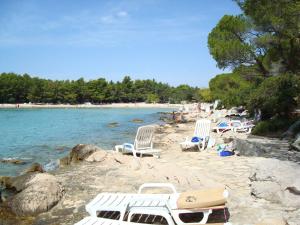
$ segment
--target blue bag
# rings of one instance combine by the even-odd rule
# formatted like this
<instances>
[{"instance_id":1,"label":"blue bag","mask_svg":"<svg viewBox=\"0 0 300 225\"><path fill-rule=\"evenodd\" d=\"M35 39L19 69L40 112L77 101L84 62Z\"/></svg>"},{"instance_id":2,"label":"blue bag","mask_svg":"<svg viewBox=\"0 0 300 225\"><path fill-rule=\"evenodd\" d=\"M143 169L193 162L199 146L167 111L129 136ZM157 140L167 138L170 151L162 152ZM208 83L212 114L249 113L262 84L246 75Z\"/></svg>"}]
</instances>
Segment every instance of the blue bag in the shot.
<instances>
[{"instance_id":1,"label":"blue bag","mask_svg":"<svg viewBox=\"0 0 300 225\"><path fill-rule=\"evenodd\" d=\"M230 151L226 151L224 150L220 152L219 153L221 157L232 156L234 153Z\"/></svg>"},{"instance_id":2,"label":"blue bag","mask_svg":"<svg viewBox=\"0 0 300 225\"><path fill-rule=\"evenodd\" d=\"M196 136L192 138L191 141L192 142L198 142L202 141L202 138L196 137Z\"/></svg>"}]
</instances>

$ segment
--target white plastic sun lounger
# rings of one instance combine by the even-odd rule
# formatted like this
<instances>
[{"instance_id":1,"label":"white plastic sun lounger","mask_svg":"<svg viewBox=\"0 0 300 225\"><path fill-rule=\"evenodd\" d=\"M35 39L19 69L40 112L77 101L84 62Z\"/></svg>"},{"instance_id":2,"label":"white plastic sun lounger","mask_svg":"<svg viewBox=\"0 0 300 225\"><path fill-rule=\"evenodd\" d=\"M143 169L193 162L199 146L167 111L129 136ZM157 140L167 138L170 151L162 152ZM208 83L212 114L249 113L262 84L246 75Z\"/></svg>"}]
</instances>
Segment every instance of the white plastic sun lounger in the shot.
<instances>
[{"instance_id":1,"label":"white plastic sun lounger","mask_svg":"<svg viewBox=\"0 0 300 225\"><path fill-rule=\"evenodd\" d=\"M149 211L145 210L133 210L128 216L127 221L110 219L91 216L86 217L80 221L75 224L76 225L140 225L138 224L148 225L159 222L165 222L161 224L171 225L175 225L175 224L170 215L166 213L165 214L154 210Z\"/></svg>"},{"instance_id":2,"label":"white plastic sun lounger","mask_svg":"<svg viewBox=\"0 0 300 225\"><path fill-rule=\"evenodd\" d=\"M204 150L204 148L205 148L210 136L210 131L211 121L207 119L199 119L201 120L197 120L195 127L194 134L193 138L199 138L199 141L192 141L192 138L187 137L185 141L180 143L181 148L183 149L192 148L190 147L198 146L199 151Z\"/></svg>"},{"instance_id":3,"label":"white plastic sun lounger","mask_svg":"<svg viewBox=\"0 0 300 225\"><path fill-rule=\"evenodd\" d=\"M227 131L233 130L232 129L232 127L230 121L224 121L220 122L216 125L218 126L213 127L212 130L216 131L218 134L223 133Z\"/></svg>"},{"instance_id":4,"label":"white plastic sun lounger","mask_svg":"<svg viewBox=\"0 0 300 225\"><path fill-rule=\"evenodd\" d=\"M135 144L125 143L123 145L119 145L115 146L115 151L125 153L133 153L133 154L136 158L139 153L141 158L143 154L148 154L152 155L156 157L160 157L160 152L162 152L158 149L154 149L153 146L153 141L152 141L155 128L155 127L150 125L146 126L142 126L138 128L134 143Z\"/></svg>"},{"instance_id":5,"label":"white plastic sun lounger","mask_svg":"<svg viewBox=\"0 0 300 225\"><path fill-rule=\"evenodd\" d=\"M254 126L255 125L250 122L252 121L247 121L243 122L239 120L232 120L231 123L232 130L235 132L242 132L251 133L252 129Z\"/></svg>"},{"instance_id":6,"label":"white plastic sun lounger","mask_svg":"<svg viewBox=\"0 0 300 225\"><path fill-rule=\"evenodd\" d=\"M230 130L234 132L242 132L251 133L251 131L254 126L255 125L250 122L252 121L247 121L243 122L239 120L233 120L229 121L225 121L221 122L215 127L212 129L217 131L217 133L223 133Z\"/></svg>"},{"instance_id":7,"label":"white plastic sun lounger","mask_svg":"<svg viewBox=\"0 0 300 225\"><path fill-rule=\"evenodd\" d=\"M146 224L148 223L131 222L125 221L115 220L100 218L89 216L90 217L86 217L80 221L74 224L75 225L142 225L150 225L155 224L157 223ZM171 218L169 218L167 220L167 224L165 225L175 225ZM217 224L209 224L212 225L231 225L231 223L219 223ZM155 222L155 221L156 220L152 221Z\"/></svg>"},{"instance_id":8,"label":"white plastic sun lounger","mask_svg":"<svg viewBox=\"0 0 300 225\"><path fill-rule=\"evenodd\" d=\"M86 210L91 216L98 217L114 218L123 221L128 212L130 218L133 213L144 211L148 212L148 215L155 211L157 215L165 216L163 215L169 214L173 219L177 225L183 225L191 223L186 223L179 217L182 215L192 213L199 213L203 216L200 216L199 221L194 222L193 224L205 224L213 209L225 209L224 205L228 196L228 190L223 190L220 196L206 196L210 194L204 191L200 197L204 199L197 199L197 194L188 192L184 193L178 193L173 185L168 183L148 183L141 186L137 194L111 193L102 193L96 196L91 202L86 205ZM171 190L172 194L143 194L142 191L147 188L167 188ZM183 205L179 202L183 199L186 201Z\"/></svg>"}]
</instances>

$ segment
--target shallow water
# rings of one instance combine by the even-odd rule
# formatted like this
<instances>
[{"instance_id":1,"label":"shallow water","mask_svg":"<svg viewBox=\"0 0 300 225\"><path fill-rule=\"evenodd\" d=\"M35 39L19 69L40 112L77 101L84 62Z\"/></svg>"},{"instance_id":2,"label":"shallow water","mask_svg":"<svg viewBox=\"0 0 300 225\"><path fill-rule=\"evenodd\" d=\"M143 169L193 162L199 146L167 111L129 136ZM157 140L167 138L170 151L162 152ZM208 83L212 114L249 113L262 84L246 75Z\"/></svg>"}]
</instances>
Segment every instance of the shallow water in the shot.
<instances>
[{"instance_id":1,"label":"shallow water","mask_svg":"<svg viewBox=\"0 0 300 225\"><path fill-rule=\"evenodd\" d=\"M8 163L0 163L0 175L16 175L33 162L38 162L44 165L53 165L56 160L66 155L73 146L79 143L95 144L105 149L112 149L114 145L126 142L132 142L137 128L142 125L154 123L159 123L160 112L170 111L173 109L142 109L107 108L103 109L0 109L0 159L7 158L15 158L27 162L23 165L16 165ZM144 121L140 123L133 123L132 119L140 119ZM110 126L109 123L118 123Z\"/></svg>"}]
</instances>

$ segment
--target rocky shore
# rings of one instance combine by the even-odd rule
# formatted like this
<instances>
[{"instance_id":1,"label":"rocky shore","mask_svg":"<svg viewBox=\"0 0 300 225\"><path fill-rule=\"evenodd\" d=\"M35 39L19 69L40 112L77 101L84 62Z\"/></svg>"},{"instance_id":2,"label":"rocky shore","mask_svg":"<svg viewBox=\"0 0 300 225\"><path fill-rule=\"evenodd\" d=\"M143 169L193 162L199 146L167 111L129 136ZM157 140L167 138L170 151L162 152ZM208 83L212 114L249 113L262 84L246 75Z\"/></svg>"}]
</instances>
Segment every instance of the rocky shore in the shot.
<instances>
[{"instance_id":1,"label":"rocky shore","mask_svg":"<svg viewBox=\"0 0 300 225\"><path fill-rule=\"evenodd\" d=\"M286 221L289 225L299 225L300 217L300 165L296 162L290 162L283 151L281 156L279 150L275 158L270 155L243 155L245 151L240 151L240 156L220 157L214 147L201 152L192 150L183 152L180 148L179 142L184 140L186 136L192 137L194 126L193 119L189 118L187 123L158 126L155 136L155 147L162 150L161 158L145 157L136 159L130 155L124 155L105 150L93 145L76 145L67 157L61 160L59 169L50 173L41 173L42 171L28 171L20 177L12 178L1 178L0 182L16 192L0 204L0 224L6 225L17 224L60 224L71 225L88 215L85 211L85 205L100 192L136 192L140 185L147 182L169 182L174 184L179 191L205 188L226 186L230 193L228 204L230 215L230 222L239 225L256 224L266 219ZM239 134L229 131L223 134L212 133L212 137L216 140L216 144L221 144L229 140L238 138L239 142L236 146L236 152L243 147L243 141L248 141L255 138L245 134Z\"/></svg>"}]
</instances>

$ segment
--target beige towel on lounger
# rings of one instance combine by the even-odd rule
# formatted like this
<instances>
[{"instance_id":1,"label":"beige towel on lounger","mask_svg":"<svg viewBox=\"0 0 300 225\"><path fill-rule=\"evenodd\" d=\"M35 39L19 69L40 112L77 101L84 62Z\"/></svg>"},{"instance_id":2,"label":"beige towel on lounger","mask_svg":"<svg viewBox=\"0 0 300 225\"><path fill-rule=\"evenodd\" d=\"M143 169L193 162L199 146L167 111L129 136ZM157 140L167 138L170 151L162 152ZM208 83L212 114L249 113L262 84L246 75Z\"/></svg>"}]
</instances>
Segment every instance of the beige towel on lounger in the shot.
<instances>
[{"instance_id":1,"label":"beige towel on lounger","mask_svg":"<svg viewBox=\"0 0 300 225\"><path fill-rule=\"evenodd\" d=\"M215 206L224 205L226 202L226 198L224 195L225 188L218 188L216 189L211 189L195 191L190 191L181 193L177 201L177 205L178 209L185 209L202 208L206 208Z\"/></svg>"}]
</instances>

